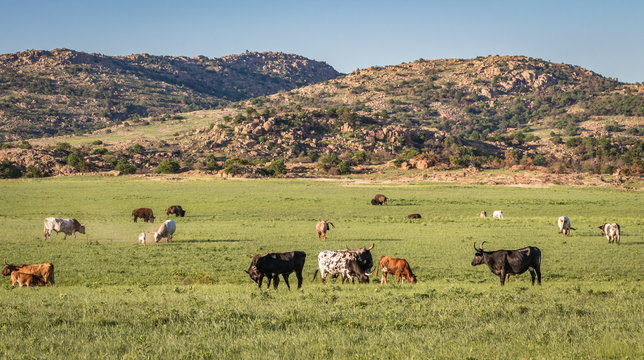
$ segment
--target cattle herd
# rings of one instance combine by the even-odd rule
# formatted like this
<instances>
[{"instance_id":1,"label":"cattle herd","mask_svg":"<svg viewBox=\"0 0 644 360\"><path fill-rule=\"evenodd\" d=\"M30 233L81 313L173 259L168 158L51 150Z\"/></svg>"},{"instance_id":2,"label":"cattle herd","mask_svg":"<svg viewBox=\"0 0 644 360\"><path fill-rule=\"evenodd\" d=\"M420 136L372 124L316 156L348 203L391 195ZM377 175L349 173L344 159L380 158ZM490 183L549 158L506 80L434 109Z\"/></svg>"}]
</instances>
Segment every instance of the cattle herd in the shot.
<instances>
[{"instance_id":1,"label":"cattle herd","mask_svg":"<svg viewBox=\"0 0 644 360\"><path fill-rule=\"evenodd\" d=\"M321 281L324 285L329 274L334 278L341 277L342 283L348 282L369 283L369 278L374 272L371 251L376 244L356 249L323 250L317 255L318 265L313 275L314 281L319 271ZM502 287L509 275L520 274L529 270L533 286L536 280L541 285L541 249L531 246L513 250L483 251L484 240L479 247L474 244L475 255L471 266L486 264L491 272L499 277ZM303 250L277 253L251 254L252 259L249 269L245 271L260 289L265 276L269 289L272 281L274 289L278 289L280 274L289 289L288 276L295 271L298 282L298 289L302 287L303 277L302 272L307 254ZM50 263L27 265L18 265L8 264L6 258L2 276L10 276L12 286L47 286L54 283L54 265ZM375 270L376 278L381 270L381 284L386 284L388 274L396 277L396 285L401 280L413 284L418 281L406 259L381 256ZM44 240L51 239L51 232L64 233L66 240L67 235L73 235L76 239L76 232L85 234L85 225L74 219L47 217L44 221ZM176 230L176 223L172 220L165 220L153 235L154 242L160 242L163 237L170 243ZM620 226L616 223L606 223L598 227L610 243L620 244ZM154 224L155 217L151 208L138 208L131 211L135 224L139 218ZM326 241L326 233L334 224L325 220L321 220L316 223L317 240ZM573 229L568 216L561 216L557 222L560 234L567 237ZM171 205L166 210L166 216L184 217L186 212L178 205ZM371 205L387 205L387 196L378 193L371 201ZM143 231L138 238L139 244L146 245L147 234ZM502 210L495 210L492 218L500 220L504 218ZM409 214L406 219L421 219L421 214ZM482 210L479 217L487 218L487 212Z\"/></svg>"}]
</instances>

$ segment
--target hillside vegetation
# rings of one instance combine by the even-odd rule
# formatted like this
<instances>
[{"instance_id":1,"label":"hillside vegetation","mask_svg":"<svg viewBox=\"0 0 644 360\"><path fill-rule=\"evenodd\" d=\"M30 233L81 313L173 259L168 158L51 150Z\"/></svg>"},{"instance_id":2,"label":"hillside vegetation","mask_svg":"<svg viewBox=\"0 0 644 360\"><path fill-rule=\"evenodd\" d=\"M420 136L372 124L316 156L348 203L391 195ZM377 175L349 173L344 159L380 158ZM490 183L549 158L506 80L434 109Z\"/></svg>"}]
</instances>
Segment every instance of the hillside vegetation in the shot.
<instances>
[{"instance_id":1,"label":"hillside vegetation","mask_svg":"<svg viewBox=\"0 0 644 360\"><path fill-rule=\"evenodd\" d=\"M230 175L263 176L290 174L301 176L375 172L391 166L404 169L451 169L464 168L489 169L538 169L558 173L583 172L594 174L642 175L644 167L644 85L624 84L580 67L517 56L490 56L473 59L420 60L389 67L372 67L320 83L236 102L220 109L154 118L136 119L83 137L33 141L34 145L14 143L27 149L9 149L0 155L25 172L30 165L50 174L117 169L118 164L129 164L138 172L154 172L163 160L177 162L179 170L219 171ZM73 151L81 158L77 167L65 160Z\"/></svg>"},{"instance_id":2,"label":"hillside vegetation","mask_svg":"<svg viewBox=\"0 0 644 360\"><path fill-rule=\"evenodd\" d=\"M125 120L171 113L213 108L230 102L291 89L333 78L339 75L331 66L296 55L270 52L262 53L255 52L210 59L203 56L191 58L138 54L118 57L84 53L66 49L56 49L51 51L33 50L17 53L0 55L0 139L13 139L80 132L112 125Z\"/></svg>"}]
</instances>

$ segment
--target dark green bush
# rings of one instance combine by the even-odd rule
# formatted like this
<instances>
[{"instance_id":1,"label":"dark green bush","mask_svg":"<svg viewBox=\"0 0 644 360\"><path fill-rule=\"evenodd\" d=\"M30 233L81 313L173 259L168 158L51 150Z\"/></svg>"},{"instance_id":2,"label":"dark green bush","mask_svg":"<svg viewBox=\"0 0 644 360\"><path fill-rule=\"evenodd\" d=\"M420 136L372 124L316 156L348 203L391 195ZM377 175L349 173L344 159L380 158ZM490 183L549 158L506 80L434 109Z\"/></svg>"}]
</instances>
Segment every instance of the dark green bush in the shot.
<instances>
[{"instance_id":1,"label":"dark green bush","mask_svg":"<svg viewBox=\"0 0 644 360\"><path fill-rule=\"evenodd\" d=\"M19 167L15 166L12 162L7 159L4 159L0 164L0 177L3 178L18 178L23 175Z\"/></svg>"},{"instance_id":2,"label":"dark green bush","mask_svg":"<svg viewBox=\"0 0 644 360\"><path fill-rule=\"evenodd\" d=\"M128 163L124 160L119 160L115 167L115 170L125 174L132 174L136 172L137 168L135 165Z\"/></svg>"},{"instance_id":3,"label":"dark green bush","mask_svg":"<svg viewBox=\"0 0 644 360\"><path fill-rule=\"evenodd\" d=\"M180 168L180 164L175 161L169 160L165 159L167 160L164 160L159 164L155 170L155 173L160 174L173 174L179 172Z\"/></svg>"}]
</instances>

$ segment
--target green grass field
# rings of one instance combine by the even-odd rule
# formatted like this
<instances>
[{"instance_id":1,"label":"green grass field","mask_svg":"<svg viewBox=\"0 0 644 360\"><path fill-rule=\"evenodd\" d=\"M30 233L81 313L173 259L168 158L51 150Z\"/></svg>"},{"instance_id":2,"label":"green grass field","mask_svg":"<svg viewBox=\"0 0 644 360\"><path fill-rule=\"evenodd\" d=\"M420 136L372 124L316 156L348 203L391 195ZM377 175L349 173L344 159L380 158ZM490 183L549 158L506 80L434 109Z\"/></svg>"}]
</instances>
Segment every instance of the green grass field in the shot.
<instances>
[{"instance_id":1,"label":"green grass field","mask_svg":"<svg viewBox=\"0 0 644 360\"><path fill-rule=\"evenodd\" d=\"M233 358L360 358L554 359L601 358L638 359L644 358L644 294L641 281L644 277L644 200L641 193L608 189L562 187L538 188L468 186L440 184L364 184L354 181L275 180L223 180L146 177L68 177L0 182L0 256L12 263L54 262L56 285L48 288L11 288L9 277L3 278L0 293L0 357L7 359L34 358ZM379 285L378 280L365 285L344 285L330 280L326 286L311 280L320 250L372 245L374 262L382 255L407 258L418 279L418 285ZM471 267L473 242L487 241L485 249L513 249L531 245L542 249L543 286L531 286L528 272L511 278L504 288L485 266ZM288 289L283 281L278 290L258 289L245 272L250 262L249 253L300 250L307 252L303 290ZM166 217L164 208L177 203L185 207L187 217L178 219L174 243L136 245L139 231L153 232ZM48 216L73 217L87 224L87 234L67 238L54 234L51 241L42 240L43 219ZM621 246L609 245L596 226L617 220L622 228ZM136 207L152 207L158 220L153 224L133 222L130 213ZM337 226L327 234L327 243L319 242L314 228L317 219L328 219ZM557 233L556 219L567 214L576 230L566 239ZM479 211L504 210L505 220L479 219ZM389 206L371 206L368 201L378 192L390 197ZM414 222L403 217L413 212L424 216Z\"/></svg>"}]
</instances>

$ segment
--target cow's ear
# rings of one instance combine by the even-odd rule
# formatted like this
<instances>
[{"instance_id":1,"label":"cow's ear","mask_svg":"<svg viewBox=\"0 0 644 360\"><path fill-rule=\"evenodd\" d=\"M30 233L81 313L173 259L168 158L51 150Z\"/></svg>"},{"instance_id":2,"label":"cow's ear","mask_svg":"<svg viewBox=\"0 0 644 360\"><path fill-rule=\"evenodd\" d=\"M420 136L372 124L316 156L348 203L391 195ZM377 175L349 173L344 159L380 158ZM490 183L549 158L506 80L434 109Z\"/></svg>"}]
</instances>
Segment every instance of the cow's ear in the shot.
<instances>
[{"instance_id":1,"label":"cow's ear","mask_svg":"<svg viewBox=\"0 0 644 360\"><path fill-rule=\"evenodd\" d=\"M245 271L248 275L249 273L249 271L248 270L244 270L244 273Z\"/></svg>"}]
</instances>

